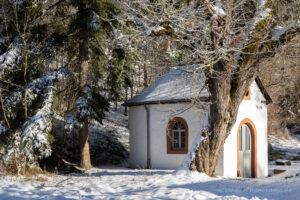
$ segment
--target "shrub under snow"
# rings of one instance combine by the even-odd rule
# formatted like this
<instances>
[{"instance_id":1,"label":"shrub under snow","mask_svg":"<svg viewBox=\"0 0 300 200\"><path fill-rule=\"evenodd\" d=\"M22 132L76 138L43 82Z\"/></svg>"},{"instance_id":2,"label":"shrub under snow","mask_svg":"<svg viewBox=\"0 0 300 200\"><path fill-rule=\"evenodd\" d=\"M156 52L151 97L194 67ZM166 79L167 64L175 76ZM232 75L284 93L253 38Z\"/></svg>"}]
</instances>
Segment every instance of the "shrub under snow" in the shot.
<instances>
[{"instance_id":1,"label":"shrub under snow","mask_svg":"<svg viewBox=\"0 0 300 200\"><path fill-rule=\"evenodd\" d=\"M61 68L50 72L44 76L33 81L28 84L27 89L28 96L27 97L27 102L28 108L35 110L35 114L23 123L22 127L17 128L13 128L10 130L0 127L0 133L6 131L8 132L8 144L5 145L6 151L5 160L18 160L18 170L20 170L19 166L23 166L23 162L27 162L32 167L38 167L37 161L40 159L51 155L51 148L50 144L54 140L50 133L53 126L53 119L54 111L52 107L55 95L55 89L53 86L55 82L60 81L64 79L69 78L70 74L68 70L64 68ZM14 116L14 109L19 105L24 106L24 99L25 94L23 89L19 88L10 94L4 94L3 97L6 113L11 120L18 116ZM37 109L31 108L37 99L41 100L43 103L41 107Z\"/></svg>"},{"instance_id":2,"label":"shrub under snow","mask_svg":"<svg viewBox=\"0 0 300 200\"><path fill-rule=\"evenodd\" d=\"M27 157L30 162L34 164L36 159L40 159L51 155L51 145L50 147L51 139L50 131L52 130L52 125L53 111L52 107L53 103L53 98L54 94L51 88L44 101L43 106L36 114L27 121L25 123L23 126L22 140L23 150L23 154Z\"/></svg>"}]
</instances>

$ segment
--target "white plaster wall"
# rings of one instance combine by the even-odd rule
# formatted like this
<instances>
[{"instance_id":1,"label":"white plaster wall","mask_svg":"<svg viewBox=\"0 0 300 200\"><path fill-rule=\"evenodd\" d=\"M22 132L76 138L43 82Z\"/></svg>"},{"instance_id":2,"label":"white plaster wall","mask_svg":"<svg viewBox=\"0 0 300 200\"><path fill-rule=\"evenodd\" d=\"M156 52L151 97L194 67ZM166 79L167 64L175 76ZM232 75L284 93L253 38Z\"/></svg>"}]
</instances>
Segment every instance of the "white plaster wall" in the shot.
<instances>
[{"instance_id":1,"label":"white plaster wall","mask_svg":"<svg viewBox=\"0 0 300 200\"><path fill-rule=\"evenodd\" d=\"M147 132L146 111L144 107L144 106L133 106L135 107L130 107L129 112L129 116L130 144L130 156L129 163L131 167L136 168L146 168L147 166Z\"/></svg>"},{"instance_id":2,"label":"white plaster wall","mask_svg":"<svg viewBox=\"0 0 300 200\"><path fill-rule=\"evenodd\" d=\"M256 82L253 82L250 87L250 100L243 100L239 108L236 124L233 127L231 133L225 142L223 151L224 151L223 165L224 176L233 177L237 177L237 132L238 127L242 120L246 118L250 119L255 125L257 133L257 177L264 177L268 175L268 156L267 133L267 108L266 104L261 101L265 101L265 99L257 85Z\"/></svg>"},{"instance_id":3,"label":"white plaster wall","mask_svg":"<svg viewBox=\"0 0 300 200\"><path fill-rule=\"evenodd\" d=\"M151 168L167 169L176 169L180 166L184 158L185 154L167 154L166 139L166 130L169 120L175 117L181 117L186 120L189 128L189 149L190 149L196 137L202 130L206 112L195 107L185 110L187 108L191 106L190 103L179 103L175 104L164 104L148 105L150 112L150 144ZM257 177L264 177L268 175L268 157L267 134L267 106L261 102L265 100L255 81L250 87L250 94L251 100L243 100L239 108L236 124L233 127L231 133L225 142L223 150L220 155L218 165L216 169L216 175L230 177L237 177L237 130L240 123L243 119L248 118L254 123L257 131ZM147 134L146 111L144 106L134 106L129 108L130 147L130 166L136 168L145 168L147 163ZM179 111L186 110L183 112Z\"/></svg>"},{"instance_id":4,"label":"white plaster wall","mask_svg":"<svg viewBox=\"0 0 300 200\"><path fill-rule=\"evenodd\" d=\"M188 148L190 149L196 137L203 128L204 119L206 114L204 110L195 106L191 107L191 103L177 103L175 104L161 104L147 105L150 112L150 152L151 166L152 168L167 169L175 169L180 167L185 156L185 154L167 154L167 143L166 132L168 121L175 117L182 117L187 122L189 131L188 140ZM134 168L139 168L146 167L147 161L147 144L146 137L147 139L146 111L144 106L134 106L130 107L129 114L130 143L130 166Z\"/></svg>"},{"instance_id":5,"label":"white plaster wall","mask_svg":"<svg viewBox=\"0 0 300 200\"><path fill-rule=\"evenodd\" d=\"M183 160L186 154L167 154L167 142L166 133L167 125L170 120L175 117L181 117L187 122L189 131L188 140L188 149L190 149L192 145L198 134L202 131L203 127L204 120L206 115L205 111L201 109L194 106L187 110L191 105L190 103L179 103L175 104L159 104L150 106L150 112L151 136L150 138L151 142L151 146L150 150L151 154L151 164L152 168L169 169L175 169L181 166Z\"/></svg>"}]
</instances>

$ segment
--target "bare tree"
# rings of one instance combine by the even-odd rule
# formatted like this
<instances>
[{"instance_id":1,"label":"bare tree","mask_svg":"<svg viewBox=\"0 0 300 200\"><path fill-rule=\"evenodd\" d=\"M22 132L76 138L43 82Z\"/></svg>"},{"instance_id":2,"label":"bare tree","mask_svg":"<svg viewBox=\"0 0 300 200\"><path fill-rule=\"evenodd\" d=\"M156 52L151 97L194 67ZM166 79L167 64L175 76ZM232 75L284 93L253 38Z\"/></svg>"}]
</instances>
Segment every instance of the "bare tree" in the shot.
<instances>
[{"instance_id":1,"label":"bare tree","mask_svg":"<svg viewBox=\"0 0 300 200\"><path fill-rule=\"evenodd\" d=\"M168 0L140 0L128 1L122 1L116 1L120 8L127 13L126 20L132 21L136 26L135 38L140 38L140 42L153 40L153 38L167 38L169 42L167 50L173 53L173 65L188 64L198 64L205 74L211 98L209 121L209 135L204 130L203 137L209 138L200 144L191 167L207 174L213 177L219 154L223 147L224 143L236 121L238 108L250 85L263 67L262 63L274 57L277 51L288 43L300 33L300 25L299 21L300 5L299 1L247 0L200 0L190 1Z\"/></svg>"}]
</instances>

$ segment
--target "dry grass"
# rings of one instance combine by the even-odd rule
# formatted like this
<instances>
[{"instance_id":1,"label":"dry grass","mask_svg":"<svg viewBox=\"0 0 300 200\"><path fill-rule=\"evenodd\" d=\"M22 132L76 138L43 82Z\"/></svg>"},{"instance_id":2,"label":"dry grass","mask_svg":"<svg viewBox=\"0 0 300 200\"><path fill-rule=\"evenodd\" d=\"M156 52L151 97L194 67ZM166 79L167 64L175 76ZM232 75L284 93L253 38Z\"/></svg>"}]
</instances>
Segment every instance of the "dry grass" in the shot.
<instances>
[{"instance_id":1,"label":"dry grass","mask_svg":"<svg viewBox=\"0 0 300 200\"><path fill-rule=\"evenodd\" d=\"M33 181L37 181L44 182L48 180L47 176L48 177L50 177L54 175L54 174L45 170L35 169L33 169L27 168L25 172L25 179Z\"/></svg>"},{"instance_id":2,"label":"dry grass","mask_svg":"<svg viewBox=\"0 0 300 200\"><path fill-rule=\"evenodd\" d=\"M24 181L35 181L44 182L48 181L48 177L51 177L56 174L46 171L48 170L43 170L36 168L29 168L27 165L24 171L18 173L17 162L19 161L16 159L12 160L14 161L9 162L5 165L2 165L0 169L0 174L4 176L16 176L21 178L23 182Z\"/></svg>"},{"instance_id":3,"label":"dry grass","mask_svg":"<svg viewBox=\"0 0 300 200\"><path fill-rule=\"evenodd\" d=\"M24 179L24 181L34 181L43 182L47 182L48 181L48 177L45 176L41 174L33 176L30 176L26 175Z\"/></svg>"}]
</instances>

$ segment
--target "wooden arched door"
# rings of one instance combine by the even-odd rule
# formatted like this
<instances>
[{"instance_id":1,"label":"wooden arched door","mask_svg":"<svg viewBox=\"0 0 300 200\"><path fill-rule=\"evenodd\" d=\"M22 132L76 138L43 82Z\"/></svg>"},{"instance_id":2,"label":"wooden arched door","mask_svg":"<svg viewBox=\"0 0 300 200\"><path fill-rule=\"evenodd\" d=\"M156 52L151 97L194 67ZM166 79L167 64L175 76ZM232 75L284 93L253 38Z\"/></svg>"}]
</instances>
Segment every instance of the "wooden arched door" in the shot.
<instances>
[{"instance_id":1,"label":"wooden arched door","mask_svg":"<svg viewBox=\"0 0 300 200\"><path fill-rule=\"evenodd\" d=\"M239 135L239 169L242 177L251 177L251 133L250 129L247 124L243 124L240 130Z\"/></svg>"},{"instance_id":2,"label":"wooden arched door","mask_svg":"<svg viewBox=\"0 0 300 200\"><path fill-rule=\"evenodd\" d=\"M244 119L240 124L239 129L238 127L237 142L238 146L237 147L237 162L238 176L245 177L256 177L257 175L257 141L256 129L253 122L249 119Z\"/></svg>"}]
</instances>

